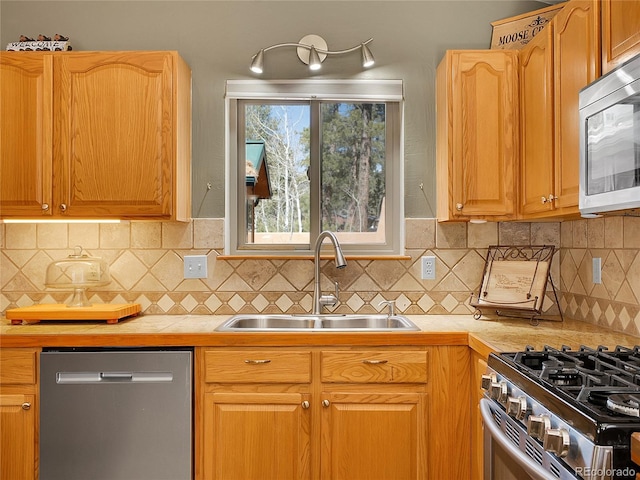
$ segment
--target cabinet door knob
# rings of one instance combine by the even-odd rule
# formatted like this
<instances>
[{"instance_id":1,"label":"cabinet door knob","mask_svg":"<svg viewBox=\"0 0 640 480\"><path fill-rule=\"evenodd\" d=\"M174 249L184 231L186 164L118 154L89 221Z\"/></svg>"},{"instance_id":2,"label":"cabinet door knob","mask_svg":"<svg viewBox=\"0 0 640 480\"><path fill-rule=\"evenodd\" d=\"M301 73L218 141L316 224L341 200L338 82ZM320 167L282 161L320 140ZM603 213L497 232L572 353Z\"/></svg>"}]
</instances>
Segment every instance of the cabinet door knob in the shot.
<instances>
[{"instance_id":1,"label":"cabinet door knob","mask_svg":"<svg viewBox=\"0 0 640 480\"><path fill-rule=\"evenodd\" d=\"M303 409L308 409L310 406L309 402L305 400L306 401L303 401L301 405Z\"/></svg>"},{"instance_id":2,"label":"cabinet door knob","mask_svg":"<svg viewBox=\"0 0 640 480\"><path fill-rule=\"evenodd\" d=\"M59 206L61 212L66 212L67 210L67 205L63 203L64 204L60 204L60 208Z\"/></svg>"},{"instance_id":3,"label":"cabinet door knob","mask_svg":"<svg viewBox=\"0 0 640 480\"><path fill-rule=\"evenodd\" d=\"M457 211L461 211L463 208L463 204L459 203L456 204L456 209Z\"/></svg>"},{"instance_id":4,"label":"cabinet door knob","mask_svg":"<svg viewBox=\"0 0 640 480\"><path fill-rule=\"evenodd\" d=\"M41 207L42 211L48 211L49 209L49 204L45 203L43 203Z\"/></svg>"},{"instance_id":5,"label":"cabinet door knob","mask_svg":"<svg viewBox=\"0 0 640 480\"><path fill-rule=\"evenodd\" d=\"M325 399L325 400L322 401L322 406L326 408L330 406L330 401Z\"/></svg>"},{"instance_id":6,"label":"cabinet door knob","mask_svg":"<svg viewBox=\"0 0 640 480\"><path fill-rule=\"evenodd\" d=\"M543 196L541 197L541 201L544 205L547 201L547 198Z\"/></svg>"},{"instance_id":7,"label":"cabinet door knob","mask_svg":"<svg viewBox=\"0 0 640 480\"><path fill-rule=\"evenodd\" d=\"M31 406L30 402L24 402L23 404L22 402L21 408L24 410L29 410Z\"/></svg>"}]
</instances>

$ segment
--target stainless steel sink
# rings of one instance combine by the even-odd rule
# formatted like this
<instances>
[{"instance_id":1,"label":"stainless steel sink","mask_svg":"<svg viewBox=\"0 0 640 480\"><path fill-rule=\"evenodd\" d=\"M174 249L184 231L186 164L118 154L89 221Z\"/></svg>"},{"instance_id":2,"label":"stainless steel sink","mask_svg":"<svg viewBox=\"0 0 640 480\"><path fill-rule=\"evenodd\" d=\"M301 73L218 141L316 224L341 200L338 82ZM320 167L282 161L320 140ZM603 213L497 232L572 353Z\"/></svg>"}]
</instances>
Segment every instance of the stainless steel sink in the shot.
<instances>
[{"instance_id":1,"label":"stainless steel sink","mask_svg":"<svg viewBox=\"0 0 640 480\"><path fill-rule=\"evenodd\" d=\"M340 315L332 314L310 315L306 314L294 315L255 315L235 315L218 327L215 331L226 332L261 331L349 331L419 331L418 327L406 317L399 315L371 314L352 314Z\"/></svg>"},{"instance_id":2,"label":"stainless steel sink","mask_svg":"<svg viewBox=\"0 0 640 480\"><path fill-rule=\"evenodd\" d=\"M347 315L343 317L335 317L327 318L322 320L322 328L334 330L339 329L351 330L355 329L360 330L395 330L399 329L404 330L419 330L410 320L405 317L394 315L396 316L380 315L356 316Z\"/></svg>"}]
</instances>

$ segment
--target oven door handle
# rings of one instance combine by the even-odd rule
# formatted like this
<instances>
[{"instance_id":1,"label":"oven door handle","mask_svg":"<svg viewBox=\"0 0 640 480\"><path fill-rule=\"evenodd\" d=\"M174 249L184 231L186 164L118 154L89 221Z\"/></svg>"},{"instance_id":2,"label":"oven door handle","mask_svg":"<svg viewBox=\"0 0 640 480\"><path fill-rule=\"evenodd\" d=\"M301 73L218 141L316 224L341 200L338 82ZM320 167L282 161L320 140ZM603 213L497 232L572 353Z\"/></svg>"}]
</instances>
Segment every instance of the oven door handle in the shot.
<instances>
[{"instance_id":1,"label":"oven door handle","mask_svg":"<svg viewBox=\"0 0 640 480\"><path fill-rule=\"evenodd\" d=\"M509 441L499 427L496 425L489 407L489 400L482 398L480 401L480 410L484 426L489 432L491 436L524 470L536 480L548 480L550 472L546 472L542 467L535 463L525 454Z\"/></svg>"}]
</instances>

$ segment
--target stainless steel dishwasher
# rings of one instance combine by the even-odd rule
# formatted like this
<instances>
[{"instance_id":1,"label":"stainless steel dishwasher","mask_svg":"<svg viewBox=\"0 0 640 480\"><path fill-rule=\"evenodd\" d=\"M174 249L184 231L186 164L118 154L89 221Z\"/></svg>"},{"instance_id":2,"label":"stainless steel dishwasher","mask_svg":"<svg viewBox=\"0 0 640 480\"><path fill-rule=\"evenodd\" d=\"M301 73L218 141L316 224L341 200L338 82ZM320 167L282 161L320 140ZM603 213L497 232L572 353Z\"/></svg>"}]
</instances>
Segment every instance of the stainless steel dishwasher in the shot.
<instances>
[{"instance_id":1,"label":"stainless steel dishwasher","mask_svg":"<svg viewBox=\"0 0 640 480\"><path fill-rule=\"evenodd\" d=\"M40 480L186 480L192 478L192 358L193 352L189 350L127 349L50 349L41 352L40 373Z\"/></svg>"}]
</instances>

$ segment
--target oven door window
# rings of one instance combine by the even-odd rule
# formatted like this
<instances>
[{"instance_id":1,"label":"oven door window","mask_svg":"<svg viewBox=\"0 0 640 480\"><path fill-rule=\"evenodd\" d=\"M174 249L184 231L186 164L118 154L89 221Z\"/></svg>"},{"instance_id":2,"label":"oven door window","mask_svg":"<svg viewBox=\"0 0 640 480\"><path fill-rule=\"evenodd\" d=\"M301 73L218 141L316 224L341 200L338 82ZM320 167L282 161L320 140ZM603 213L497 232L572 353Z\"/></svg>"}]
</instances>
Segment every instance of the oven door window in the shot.
<instances>
[{"instance_id":1,"label":"oven door window","mask_svg":"<svg viewBox=\"0 0 640 480\"><path fill-rule=\"evenodd\" d=\"M640 186L640 96L636 94L597 113L587 119L587 178L586 187L587 195L592 195L621 190Z\"/></svg>"}]
</instances>

